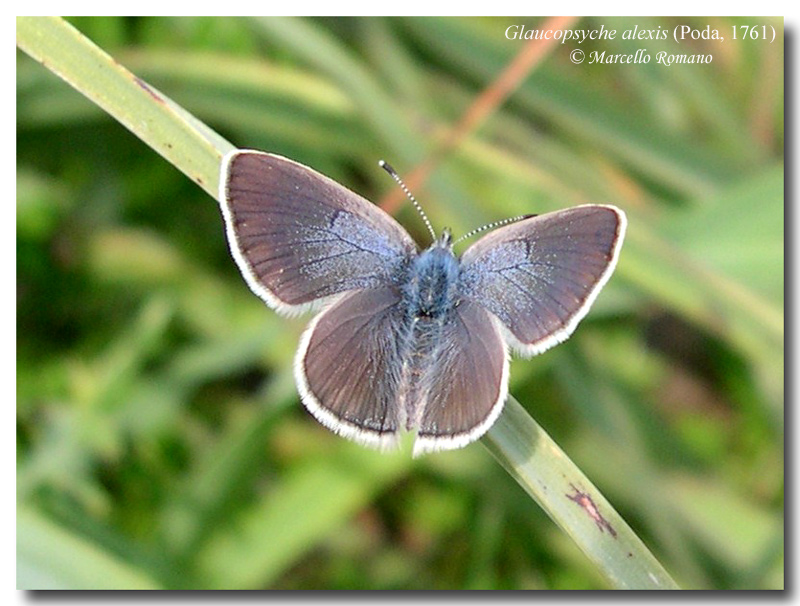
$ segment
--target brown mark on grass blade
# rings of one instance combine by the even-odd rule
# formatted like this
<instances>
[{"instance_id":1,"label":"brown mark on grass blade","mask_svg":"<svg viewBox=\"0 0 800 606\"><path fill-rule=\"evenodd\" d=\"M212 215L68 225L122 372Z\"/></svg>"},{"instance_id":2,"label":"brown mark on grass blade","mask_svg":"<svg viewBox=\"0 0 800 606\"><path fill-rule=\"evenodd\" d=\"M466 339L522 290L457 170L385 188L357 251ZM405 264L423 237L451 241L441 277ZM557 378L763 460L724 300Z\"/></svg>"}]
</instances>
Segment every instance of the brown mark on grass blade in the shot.
<instances>
[{"instance_id":1,"label":"brown mark on grass blade","mask_svg":"<svg viewBox=\"0 0 800 606\"><path fill-rule=\"evenodd\" d=\"M603 517L598 508L589 494L581 491L571 482L570 486L576 493L572 495L568 494L564 495L569 499L576 503L591 517L602 532L607 530L612 537L616 538L617 534L612 525Z\"/></svg>"}]
</instances>

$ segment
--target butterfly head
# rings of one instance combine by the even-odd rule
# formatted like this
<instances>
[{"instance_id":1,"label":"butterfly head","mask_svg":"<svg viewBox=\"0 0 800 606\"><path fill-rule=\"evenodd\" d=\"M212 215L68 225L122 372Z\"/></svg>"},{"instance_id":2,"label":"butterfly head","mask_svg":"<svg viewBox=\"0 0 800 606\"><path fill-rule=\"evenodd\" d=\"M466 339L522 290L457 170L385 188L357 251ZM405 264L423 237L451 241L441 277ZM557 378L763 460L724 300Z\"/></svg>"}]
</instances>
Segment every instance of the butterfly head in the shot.
<instances>
[{"instance_id":1,"label":"butterfly head","mask_svg":"<svg viewBox=\"0 0 800 606\"><path fill-rule=\"evenodd\" d=\"M441 234L434 242L432 247L443 248L448 250L452 249L453 244L453 240L452 233L449 228L445 228Z\"/></svg>"}]
</instances>

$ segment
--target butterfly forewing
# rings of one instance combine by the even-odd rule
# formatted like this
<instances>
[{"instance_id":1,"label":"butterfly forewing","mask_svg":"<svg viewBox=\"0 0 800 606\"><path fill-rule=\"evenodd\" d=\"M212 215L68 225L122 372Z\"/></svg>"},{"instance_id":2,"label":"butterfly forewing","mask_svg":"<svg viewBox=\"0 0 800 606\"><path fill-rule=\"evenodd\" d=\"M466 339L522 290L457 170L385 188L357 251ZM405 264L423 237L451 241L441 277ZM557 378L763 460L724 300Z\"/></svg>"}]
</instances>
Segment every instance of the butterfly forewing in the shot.
<instances>
[{"instance_id":1,"label":"butterfly forewing","mask_svg":"<svg viewBox=\"0 0 800 606\"><path fill-rule=\"evenodd\" d=\"M481 304L501 321L509 333L512 346L523 354L530 355L539 353L568 337L585 314L614 269L625 230L625 215L613 206L587 205L530 218L498 229L484 237L468 249L462 257L460 291L463 296Z\"/></svg>"},{"instance_id":2,"label":"butterfly forewing","mask_svg":"<svg viewBox=\"0 0 800 606\"><path fill-rule=\"evenodd\" d=\"M413 240L393 218L374 205L330 179L294 161L266 153L240 150L226 156L223 167L220 198L231 250L250 287L264 300L279 311L300 311L310 303L345 291L387 285L397 269L417 250Z\"/></svg>"}]
</instances>

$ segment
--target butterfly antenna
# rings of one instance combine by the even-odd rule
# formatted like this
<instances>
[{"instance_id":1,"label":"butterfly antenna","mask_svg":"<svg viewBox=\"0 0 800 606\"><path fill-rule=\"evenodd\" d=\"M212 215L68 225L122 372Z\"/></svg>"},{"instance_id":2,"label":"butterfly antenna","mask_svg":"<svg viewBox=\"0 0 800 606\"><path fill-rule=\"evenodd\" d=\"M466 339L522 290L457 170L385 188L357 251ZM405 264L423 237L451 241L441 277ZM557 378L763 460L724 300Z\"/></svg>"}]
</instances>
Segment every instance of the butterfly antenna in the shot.
<instances>
[{"instance_id":1,"label":"butterfly antenna","mask_svg":"<svg viewBox=\"0 0 800 606\"><path fill-rule=\"evenodd\" d=\"M379 164L397 183L410 200L422 218L434 241L437 239L436 234L427 216L420 205L403 182L397 173L387 162L380 160Z\"/></svg>"},{"instance_id":2,"label":"butterfly antenna","mask_svg":"<svg viewBox=\"0 0 800 606\"><path fill-rule=\"evenodd\" d=\"M474 236L477 234L487 230L499 227L522 220L537 216L534 214L529 214L527 215L522 215L490 223L470 231L457 239L453 244L454 245L461 241Z\"/></svg>"}]
</instances>

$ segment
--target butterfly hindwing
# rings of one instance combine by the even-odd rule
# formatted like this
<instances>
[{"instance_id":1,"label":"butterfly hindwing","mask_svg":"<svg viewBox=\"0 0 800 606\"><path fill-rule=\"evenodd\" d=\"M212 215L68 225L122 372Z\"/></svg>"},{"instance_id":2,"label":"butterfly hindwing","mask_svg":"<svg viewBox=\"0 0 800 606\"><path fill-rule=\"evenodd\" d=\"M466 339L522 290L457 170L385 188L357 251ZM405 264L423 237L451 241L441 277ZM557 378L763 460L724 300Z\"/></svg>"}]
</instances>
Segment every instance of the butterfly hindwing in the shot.
<instances>
[{"instance_id":1,"label":"butterfly hindwing","mask_svg":"<svg viewBox=\"0 0 800 606\"><path fill-rule=\"evenodd\" d=\"M401 405L403 388L401 375L403 363L398 335L401 331L402 321L397 292L390 288L379 288L348 293L318 315L310 324L302 338L295 361L295 375L305 407L323 424L342 435L368 445L383 447L396 443L396 433L405 426L405 417Z\"/></svg>"},{"instance_id":2,"label":"butterfly hindwing","mask_svg":"<svg viewBox=\"0 0 800 606\"><path fill-rule=\"evenodd\" d=\"M498 322L484 308L468 300L462 300L451 312L437 339L437 345L421 378L422 387L416 422L417 437L414 450L415 454L436 450L458 448L475 440L488 430L501 411L507 395L508 373L508 355Z\"/></svg>"}]
</instances>

